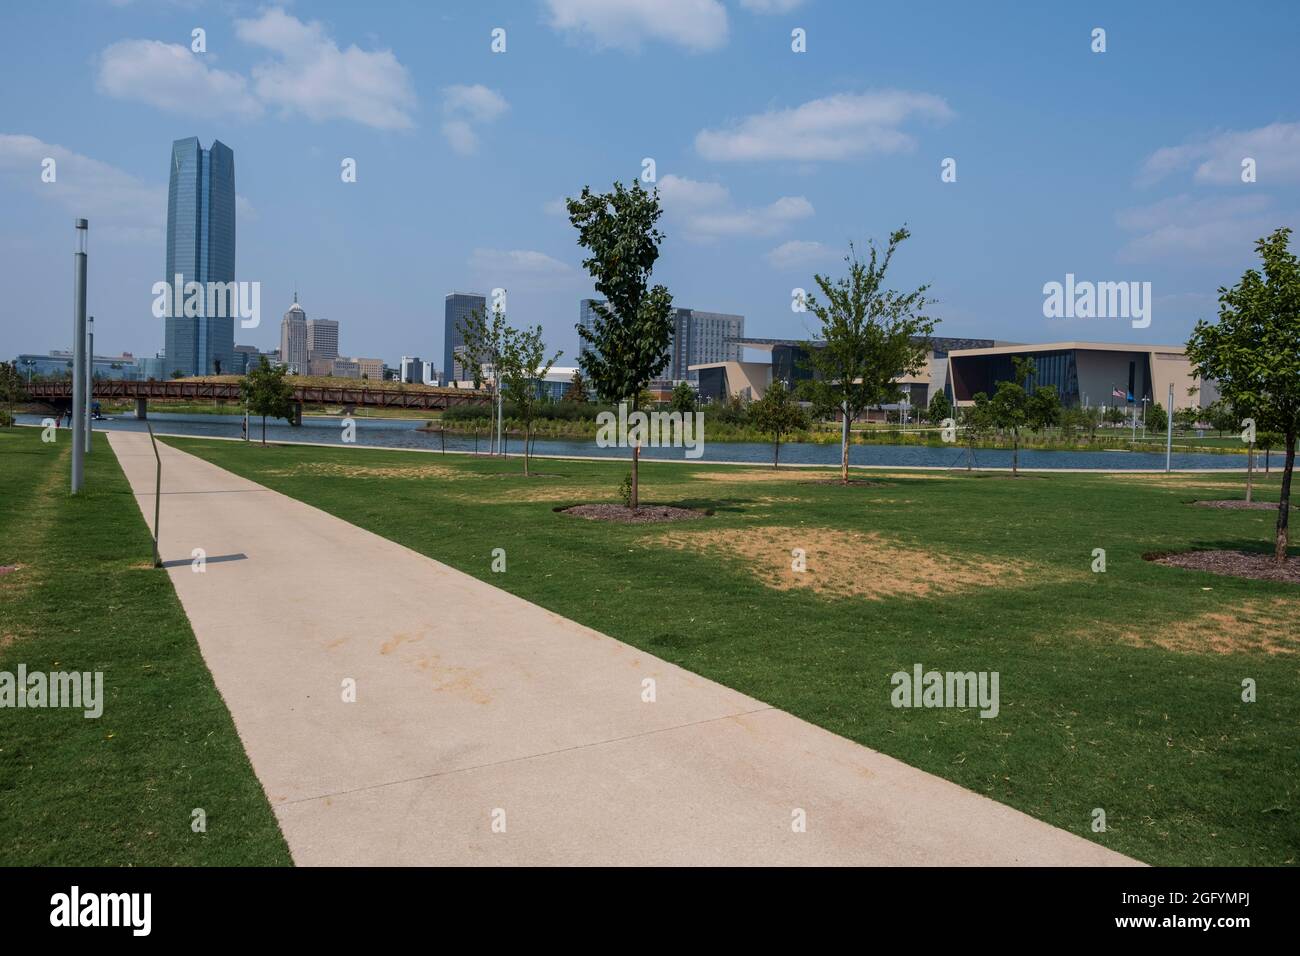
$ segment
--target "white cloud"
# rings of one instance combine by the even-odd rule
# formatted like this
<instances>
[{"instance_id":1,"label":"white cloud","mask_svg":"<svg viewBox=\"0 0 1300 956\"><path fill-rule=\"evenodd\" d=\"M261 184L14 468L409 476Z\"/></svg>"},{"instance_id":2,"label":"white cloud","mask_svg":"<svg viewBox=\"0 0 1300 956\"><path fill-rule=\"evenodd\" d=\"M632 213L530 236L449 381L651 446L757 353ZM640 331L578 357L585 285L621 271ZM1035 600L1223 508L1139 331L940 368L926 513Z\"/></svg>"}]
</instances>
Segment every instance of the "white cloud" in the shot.
<instances>
[{"instance_id":1,"label":"white cloud","mask_svg":"<svg viewBox=\"0 0 1300 956\"><path fill-rule=\"evenodd\" d=\"M241 40L276 53L280 59L253 67L256 94L264 101L315 120L346 119L379 129L406 129L414 125L411 116L417 99L407 70L389 50L365 51L352 44L342 51L317 20L305 23L277 8L271 8L255 19L236 19L236 34Z\"/></svg>"},{"instance_id":2,"label":"white cloud","mask_svg":"<svg viewBox=\"0 0 1300 956\"><path fill-rule=\"evenodd\" d=\"M716 49L727 43L728 25L726 9L718 0L546 0L553 29L572 35L587 35L601 48L615 48L637 51L644 40L658 40L678 45L694 52Z\"/></svg>"},{"instance_id":3,"label":"white cloud","mask_svg":"<svg viewBox=\"0 0 1300 956\"><path fill-rule=\"evenodd\" d=\"M1231 197L1197 198L1183 194L1156 203L1123 211L1117 217L1118 224L1126 231L1136 233L1119 252L1120 261L1133 262L1173 259L1197 261L1221 261L1226 257L1233 263L1249 257L1258 238L1270 232L1289 217L1276 213L1271 198L1263 194Z\"/></svg>"},{"instance_id":4,"label":"white cloud","mask_svg":"<svg viewBox=\"0 0 1300 956\"><path fill-rule=\"evenodd\" d=\"M555 216L567 216L567 212L566 197L561 196L547 201L543 203L542 210L546 215Z\"/></svg>"},{"instance_id":5,"label":"white cloud","mask_svg":"<svg viewBox=\"0 0 1300 956\"><path fill-rule=\"evenodd\" d=\"M708 241L724 237L771 236L786 228L794 222L814 215L814 206L803 196L781 197L766 206L745 208L737 207L732 201L728 190L719 183L697 181L670 174L659 178L658 186L665 213L680 224L685 238L694 241Z\"/></svg>"},{"instance_id":6,"label":"white cloud","mask_svg":"<svg viewBox=\"0 0 1300 956\"><path fill-rule=\"evenodd\" d=\"M1223 131L1183 145L1158 149L1144 161L1141 179L1145 182L1154 182L1192 167L1194 181L1203 184L1241 184L1242 160L1250 157L1256 161L1257 183L1264 184L1300 180L1300 123L1274 123L1267 126L1241 131Z\"/></svg>"},{"instance_id":7,"label":"white cloud","mask_svg":"<svg viewBox=\"0 0 1300 956\"><path fill-rule=\"evenodd\" d=\"M510 277L554 278L567 276L573 272L572 268L559 260L535 250L501 250L486 248L475 248L467 264L477 272L503 282Z\"/></svg>"},{"instance_id":8,"label":"white cloud","mask_svg":"<svg viewBox=\"0 0 1300 956\"><path fill-rule=\"evenodd\" d=\"M896 90L887 90L850 94L839 94L807 102L794 108L751 115L723 129L703 130L696 135L695 148L705 158L722 161L765 160L840 160L868 154L907 152L916 147L915 139L898 127L912 118L943 123L955 115L942 98L930 94Z\"/></svg>"},{"instance_id":9,"label":"white cloud","mask_svg":"<svg viewBox=\"0 0 1300 956\"><path fill-rule=\"evenodd\" d=\"M771 14L782 14L790 12L803 5L804 0L740 0L740 7L752 13L764 15Z\"/></svg>"},{"instance_id":10,"label":"white cloud","mask_svg":"<svg viewBox=\"0 0 1300 956\"><path fill-rule=\"evenodd\" d=\"M508 110L508 103L500 93L480 84L470 85L454 85L442 88L444 121L440 128L454 151L462 155L471 155L477 151L478 143L476 125L492 122Z\"/></svg>"},{"instance_id":11,"label":"white cloud","mask_svg":"<svg viewBox=\"0 0 1300 956\"><path fill-rule=\"evenodd\" d=\"M61 206L69 216L89 219L92 248L96 237L125 241L144 241L161 243L166 220L167 192L165 185L146 183L114 166L24 134L0 134L0 176L13 185ZM41 181L42 161L47 157L55 160L56 182L48 183Z\"/></svg>"},{"instance_id":12,"label":"white cloud","mask_svg":"<svg viewBox=\"0 0 1300 956\"><path fill-rule=\"evenodd\" d=\"M192 53L187 46L140 39L119 41L106 48L98 57L97 89L119 99L136 100L166 111L193 115L199 105L203 110L249 118L259 115L263 107L249 90L247 80L239 74L211 68L203 56Z\"/></svg>"},{"instance_id":13,"label":"white cloud","mask_svg":"<svg viewBox=\"0 0 1300 956\"><path fill-rule=\"evenodd\" d=\"M769 264L778 269L789 269L827 260L834 255L834 250L819 241L790 240L769 251L764 257Z\"/></svg>"}]
</instances>

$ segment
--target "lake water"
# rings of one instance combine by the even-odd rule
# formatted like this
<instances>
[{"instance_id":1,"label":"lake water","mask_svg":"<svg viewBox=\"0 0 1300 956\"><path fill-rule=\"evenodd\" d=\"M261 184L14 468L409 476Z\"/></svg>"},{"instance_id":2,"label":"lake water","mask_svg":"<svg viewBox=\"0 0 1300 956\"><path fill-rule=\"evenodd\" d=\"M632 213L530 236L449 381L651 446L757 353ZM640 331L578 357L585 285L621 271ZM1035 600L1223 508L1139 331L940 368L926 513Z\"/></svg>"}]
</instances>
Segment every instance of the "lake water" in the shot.
<instances>
[{"instance_id":1,"label":"lake water","mask_svg":"<svg viewBox=\"0 0 1300 956\"><path fill-rule=\"evenodd\" d=\"M1025 449L1020 452L1020 467L1033 469L1164 470L1164 453L1116 451L1054 451ZM965 468L968 453L963 446L937 447L903 445L852 445L849 460L856 465ZM437 450L443 448L442 435L417 430L422 421L356 418L356 446ZM150 420L156 434L199 437L240 437L241 415L191 415L150 412ZM306 417L301 428L268 421L265 433L268 441L306 442L343 445L339 418ZM771 463L772 449L770 443L704 442L700 461ZM627 448L599 448L593 439L580 440L536 439L533 452L540 455L629 458ZM809 444L782 444L781 463L839 465L839 445ZM1245 469L1243 456L1174 451L1172 462L1173 469ZM1012 451L1003 449L980 449L975 452L975 467L1010 468ZM144 431L147 424L128 414L93 423L96 430ZM472 452L476 448L474 436L448 434L445 439L446 451ZM684 448L642 448L643 459L685 459ZM250 432L254 440L261 439L261 419L251 419ZM17 415L19 423L40 424L41 415ZM515 453L521 449L521 439L507 440L506 451ZM489 442L484 432L477 443L477 450L486 454Z\"/></svg>"}]
</instances>

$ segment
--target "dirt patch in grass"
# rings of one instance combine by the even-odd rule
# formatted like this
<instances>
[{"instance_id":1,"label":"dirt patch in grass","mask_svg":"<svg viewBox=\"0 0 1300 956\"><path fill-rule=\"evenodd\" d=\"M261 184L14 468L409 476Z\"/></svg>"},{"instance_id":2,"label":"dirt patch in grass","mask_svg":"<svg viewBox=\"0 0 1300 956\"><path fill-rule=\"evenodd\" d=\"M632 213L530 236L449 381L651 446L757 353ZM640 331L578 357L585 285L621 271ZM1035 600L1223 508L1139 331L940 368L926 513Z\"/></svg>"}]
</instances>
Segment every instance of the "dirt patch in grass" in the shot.
<instances>
[{"instance_id":1,"label":"dirt patch in grass","mask_svg":"<svg viewBox=\"0 0 1300 956\"><path fill-rule=\"evenodd\" d=\"M1020 587L1031 580L1031 566L1020 561L945 554L903 544L876 533L861 533L822 528L770 527L668 533L656 536L650 543L692 551L722 554L742 564L765 585L779 590L806 589L832 597L859 597L876 600L899 596L922 597L988 586ZM795 549L803 549L807 570L794 571Z\"/></svg>"},{"instance_id":2,"label":"dirt patch in grass","mask_svg":"<svg viewBox=\"0 0 1300 956\"><path fill-rule=\"evenodd\" d=\"M735 483L776 482L796 482L806 477L810 472L801 469L789 471L769 469L765 470L751 469L730 469L725 471L696 472L690 475L692 479L718 482ZM815 475L827 473L811 472Z\"/></svg>"},{"instance_id":3,"label":"dirt patch in grass","mask_svg":"<svg viewBox=\"0 0 1300 956\"><path fill-rule=\"evenodd\" d=\"M669 522L701 519L709 516L706 512L666 505L644 505L634 510L619 503L594 503L576 505L568 508L556 509L558 513L588 520L630 524Z\"/></svg>"},{"instance_id":4,"label":"dirt patch in grass","mask_svg":"<svg viewBox=\"0 0 1300 956\"><path fill-rule=\"evenodd\" d=\"M1263 502L1257 501L1247 502L1243 499L1228 499L1226 500L1196 500L1191 504L1202 507L1231 510L1260 510L1277 511L1279 507L1279 502Z\"/></svg>"},{"instance_id":5,"label":"dirt patch in grass","mask_svg":"<svg viewBox=\"0 0 1300 956\"><path fill-rule=\"evenodd\" d=\"M373 477L389 479L413 479L436 478L452 480L471 478L496 477L483 475L439 464L387 467L343 464L328 462L309 462L296 465L291 468L270 470L263 474L281 477L294 477L307 475L326 477Z\"/></svg>"},{"instance_id":6,"label":"dirt patch in grass","mask_svg":"<svg viewBox=\"0 0 1300 956\"><path fill-rule=\"evenodd\" d=\"M598 499L601 493L590 489L576 488L572 485L547 485L529 486L525 485L518 487L503 487L492 490L500 493L489 499L475 498L479 502L493 504L509 504L517 502L552 502L571 501L577 497L590 496ZM609 497L614 497L612 490Z\"/></svg>"},{"instance_id":7,"label":"dirt patch in grass","mask_svg":"<svg viewBox=\"0 0 1300 956\"><path fill-rule=\"evenodd\" d=\"M1202 550L1165 555L1147 555L1147 559L1164 565L1228 576L1296 584L1300 584L1300 559L1293 557L1279 567L1271 554L1226 550ZM1294 629L1300 632L1293 619L1292 624Z\"/></svg>"},{"instance_id":8,"label":"dirt patch in grass","mask_svg":"<svg viewBox=\"0 0 1300 956\"><path fill-rule=\"evenodd\" d=\"M1135 646L1157 646L1173 652L1224 654L1236 653L1293 654L1300 652L1300 634L1294 624L1300 616L1300 601L1286 598L1268 599L1250 599L1230 604L1182 621L1166 622L1145 629L1141 632L1127 631L1120 636L1122 640Z\"/></svg>"},{"instance_id":9,"label":"dirt patch in grass","mask_svg":"<svg viewBox=\"0 0 1300 956\"><path fill-rule=\"evenodd\" d=\"M1237 491L1244 491L1245 482L1244 475L1238 481L1230 481L1214 476L1180 475L1168 475L1161 473L1145 473L1125 474L1109 473L1107 479L1142 484L1153 484L1172 489L1207 489ZM1272 479L1258 474L1255 479L1256 486L1265 485Z\"/></svg>"}]
</instances>

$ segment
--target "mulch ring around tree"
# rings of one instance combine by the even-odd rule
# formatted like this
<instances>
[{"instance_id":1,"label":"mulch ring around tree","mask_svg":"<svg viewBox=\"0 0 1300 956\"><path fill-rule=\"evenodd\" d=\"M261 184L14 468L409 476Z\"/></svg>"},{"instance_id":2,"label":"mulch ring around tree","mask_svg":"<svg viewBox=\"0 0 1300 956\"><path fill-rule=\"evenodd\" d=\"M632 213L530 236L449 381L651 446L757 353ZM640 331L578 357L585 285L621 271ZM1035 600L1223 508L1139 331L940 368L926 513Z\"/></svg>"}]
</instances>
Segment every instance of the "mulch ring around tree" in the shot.
<instances>
[{"instance_id":1,"label":"mulch ring around tree","mask_svg":"<svg viewBox=\"0 0 1300 956\"><path fill-rule=\"evenodd\" d=\"M1169 554L1149 554L1144 556L1147 560L1164 565L1234 577L1300 584L1300 558L1292 556L1281 566L1277 565L1272 554L1226 550L1204 550Z\"/></svg>"},{"instance_id":2,"label":"mulch ring around tree","mask_svg":"<svg viewBox=\"0 0 1300 956\"><path fill-rule=\"evenodd\" d=\"M700 519L711 516L712 510L702 511L667 505L643 505L634 510L624 505L615 503L594 503L555 508L556 513L582 518L588 520L632 524L671 522Z\"/></svg>"},{"instance_id":3,"label":"mulch ring around tree","mask_svg":"<svg viewBox=\"0 0 1300 956\"><path fill-rule=\"evenodd\" d=\"M1248 503L1243 499L1226 499L1222 500L1196 500L1191 503L1197 506L1211 508L1235 510L1264 510L1277 511L1279 506L1278 502L1265 502L1253 501ZM1293 503L1292 508L1297 507Z\"/></svg>"}]
</instances>

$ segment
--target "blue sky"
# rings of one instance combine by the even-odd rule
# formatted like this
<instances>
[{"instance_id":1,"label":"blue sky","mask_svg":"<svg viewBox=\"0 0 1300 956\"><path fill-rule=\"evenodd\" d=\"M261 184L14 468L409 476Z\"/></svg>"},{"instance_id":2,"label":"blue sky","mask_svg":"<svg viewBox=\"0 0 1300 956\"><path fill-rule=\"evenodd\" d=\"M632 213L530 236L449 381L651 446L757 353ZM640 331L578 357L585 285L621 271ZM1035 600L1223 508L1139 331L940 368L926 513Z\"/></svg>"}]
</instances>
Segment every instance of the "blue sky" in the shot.
<instances>
[{"instance_id":1,"label":"blue sky","mask_svg":"<svg viewBox=\"0 0 1300 956\"><path fill-rule=\"evenodd\" d=\"M1300 225L1300 102L1294 79L1300 8L1293 3L867 3L777 0L545 0L541 2L211 3L87 1L3 6L0 39L0 357L70 344L72 217L91 219L90 311L96 316L97 350L152 355L163 346L162 322L151 315L152 284L163 276L167 162L173 138L221 139L235 151L239 200L237 277L262 283L262 327L237 333L237 343L272 347L295 285L309 315L340 320L342 352L396 363L401 355L442 356L442 298L448 291L507 287L512 324L540 322L568 365L575 357L578 300L592 290L560 198L637 176L651 156L664 200L666 241L655 275L683 306L744 314L750 336L806 336L808 323L790 309L791 290L840 267L848 242L879 238L906 221L913 234L894 262L893 286L932 283L939 334L1038 342L1062 339L1181 343L1197 318L1215 314L1215 291L1253 263L1253 239L1280 225ZM1144 330L1117 319L1044 319L1042 286L1069 273L1081 280L1152 282L1153 322ZM357 160L357 183L341 182L342 158ZM41 160L56 158L57 182L41 182ZM193 28L206 30L207 53L190 52ZM1257 182L1240 181L1243 157L1256 160ZM956 159L957 182L941 182L941 161ZM806 30L807 52L791 52L792 29ZM1106 52L1091 52L1095 27L1106 29ZM493 54L491 31L505 29L506 52Z\"/></svg>"}]
</instances>

